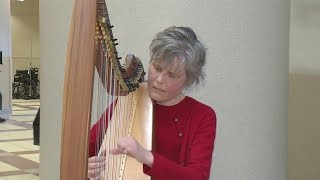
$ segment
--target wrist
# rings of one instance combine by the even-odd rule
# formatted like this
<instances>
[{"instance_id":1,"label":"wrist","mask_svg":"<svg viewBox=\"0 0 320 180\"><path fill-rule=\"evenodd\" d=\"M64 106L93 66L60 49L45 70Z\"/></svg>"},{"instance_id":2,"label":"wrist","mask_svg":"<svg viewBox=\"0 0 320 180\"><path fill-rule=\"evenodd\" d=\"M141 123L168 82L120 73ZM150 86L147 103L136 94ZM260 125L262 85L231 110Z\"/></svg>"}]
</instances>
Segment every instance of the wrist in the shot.
<instances>
[{"instance_id":1,"label":"wrist","mask_svg":"<svg viewBox=\"0 0 320 180\"><path fill-rule=\"evenodd\" d=\"M146 150L145 153L143 160L143 162L140 162L150 167L154 166L153 165L154 159L153 153L149 151Z\"/></svg>"}]
</instances>

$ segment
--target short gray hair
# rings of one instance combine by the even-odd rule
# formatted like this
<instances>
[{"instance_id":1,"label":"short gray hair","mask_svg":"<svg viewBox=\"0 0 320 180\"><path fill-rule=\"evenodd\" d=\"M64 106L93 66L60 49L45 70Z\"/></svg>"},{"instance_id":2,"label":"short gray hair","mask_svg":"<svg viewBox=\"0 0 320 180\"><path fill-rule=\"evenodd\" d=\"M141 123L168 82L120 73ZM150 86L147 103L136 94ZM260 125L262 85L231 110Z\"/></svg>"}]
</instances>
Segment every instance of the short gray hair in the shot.
<instances>
[{"instance_id":1,"label":"short gray hair","mask_svg":"<svg viewBox=\"0 0 320 180\"><path fill-rule=\"evenodd\" d=\"M150 63L154 60L158 61L159 60L164 61L168 65L172 64L175 59L179 59L181 64L183 65L186 71L187 77L186 87L189 87L194 84L198 85L204 79L204 75L203 66L205 65L206 57L206 49L202 43L198 40L196 35L192 29L188 27L179 27L173 26L168 28L157 34L150 44L150 57L151 55Z\"/></svg>"}]
</instances>

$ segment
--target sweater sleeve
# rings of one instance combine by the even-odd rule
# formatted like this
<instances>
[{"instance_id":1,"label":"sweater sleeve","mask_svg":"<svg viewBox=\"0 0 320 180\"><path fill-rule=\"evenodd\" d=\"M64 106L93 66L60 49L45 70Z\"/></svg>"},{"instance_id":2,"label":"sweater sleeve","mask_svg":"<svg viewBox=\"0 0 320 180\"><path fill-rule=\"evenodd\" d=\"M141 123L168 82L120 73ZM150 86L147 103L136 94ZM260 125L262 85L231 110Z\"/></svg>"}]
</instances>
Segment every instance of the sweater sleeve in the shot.
<instances>
[{"instance_id":1,"label":"sweater sleeve","mask_svg":"<svg viewBox=\"0 0 320 180\"><path fill-rule=\"evenodd\" d=\"M114 106L117 102L117 100L114 101L116 102L111 103L105 111L101 116L100 118L93 126L90 130L89 147L89 157L96 156L98 153L102 142L101 138L102 139L105 132L103 134L102 132L103 128L106 132L108 125L108 121L110 117L111 119L112 113L112 111ZM109 114L110 112L110 116Z\"/></svg>"},{"instance_id":2,"label":"sweater sleeve","mask_svg":"<svg viewBox=\"0 0 320 180\"><path fill-rule=\"evenodd\" d=\"M157 180L167 179L166 180L172 179L195 180L205 180L209 179L210 169L213 149L216 132L216 116L214 111L210 107L210 111L206 111L203 115L199 116L200 120L194 129L194 135L190 130L191 135L193 134L193 137L190 137L189 147L187 147L186 161L179 164L169 160L159 154L153 152L154 158L154 163L151 169L146 165L143 166L143 170L145 174L149 175Z\"/></svg>"}]
</instances>

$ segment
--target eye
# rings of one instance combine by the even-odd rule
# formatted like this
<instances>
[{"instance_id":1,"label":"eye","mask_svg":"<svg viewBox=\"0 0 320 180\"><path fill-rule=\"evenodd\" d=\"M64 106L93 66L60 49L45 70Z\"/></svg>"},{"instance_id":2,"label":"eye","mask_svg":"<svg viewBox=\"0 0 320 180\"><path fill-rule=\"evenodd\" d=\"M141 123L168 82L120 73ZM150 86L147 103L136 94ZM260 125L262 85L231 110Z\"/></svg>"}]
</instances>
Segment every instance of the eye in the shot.
<instances>
[{"instance_id":1,"label":"eye","mask_svg":"<svg viewBox=\"0 0 320 180\"><path fill-rule=\"evenodd\" d=\"M153 65L154 69L157 71L161 71L162 70L160 66L158 65Z\"/></svg>"},{"instance_id":2,"label":"eye","mask_svg":"<svg viewBox=\"0 0 320 180\"><path fill-rule=\"evenodd\" d=\"M168 75L170 78L176 78L178 76L176 74L169 72Z\"/></svg>"}]
</instances>

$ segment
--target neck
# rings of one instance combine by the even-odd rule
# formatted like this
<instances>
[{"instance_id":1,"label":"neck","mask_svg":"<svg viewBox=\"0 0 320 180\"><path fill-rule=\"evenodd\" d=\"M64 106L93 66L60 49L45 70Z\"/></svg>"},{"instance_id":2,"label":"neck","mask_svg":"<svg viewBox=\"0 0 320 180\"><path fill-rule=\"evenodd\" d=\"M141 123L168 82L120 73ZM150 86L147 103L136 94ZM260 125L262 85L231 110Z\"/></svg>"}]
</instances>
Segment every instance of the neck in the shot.
<instances>
[{"instance_id":1,"label":"neck","mask_svg":"<svg viewBox=\"0 0 320 180\"><path fill-rule=\"evenodd\" d=\"M182 93L181 93L172 99L168 101L164 102L157 102L157 104L165 106L173 106L181 102L186 96Z\"/></svg>"}]
</instances>

